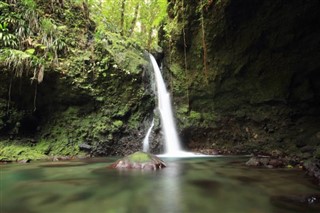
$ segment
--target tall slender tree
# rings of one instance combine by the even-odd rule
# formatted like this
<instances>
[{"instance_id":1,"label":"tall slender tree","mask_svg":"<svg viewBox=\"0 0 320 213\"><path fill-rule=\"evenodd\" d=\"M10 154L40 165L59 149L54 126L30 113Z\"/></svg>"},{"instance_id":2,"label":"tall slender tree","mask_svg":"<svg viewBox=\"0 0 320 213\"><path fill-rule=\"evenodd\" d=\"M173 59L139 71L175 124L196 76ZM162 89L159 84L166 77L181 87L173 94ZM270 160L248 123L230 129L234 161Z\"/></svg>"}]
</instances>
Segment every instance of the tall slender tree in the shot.
<instances>
[{"instance_id":1,"label":"tall slender tree","mask_svg":"<svg viewBox=\"0 0 320 213\"><path fill-rule=\"evenodd\" d=\"M125 12L126 6L126 0L122 0L121 5L121 11L120 9L121 13L120 26L120 30L121 30L120 32L123 37L124 34L124 30L125 32L124 28L125 18L125 14L126 10Z\"/></svg>"},{"instance_id":2,"label":"tall slender tree","mask_svg":"<svg viewBox=\"0 0 320 213\"><path fill-rule=\"evenodd\" d=\"M129 38L132 34L137 23L138 16L140 7L140 2L137 2L137 4L135 8L134 15L133 20L132 18L131 26L129 30L128 36Z\"/></svg>"}]
</instances>

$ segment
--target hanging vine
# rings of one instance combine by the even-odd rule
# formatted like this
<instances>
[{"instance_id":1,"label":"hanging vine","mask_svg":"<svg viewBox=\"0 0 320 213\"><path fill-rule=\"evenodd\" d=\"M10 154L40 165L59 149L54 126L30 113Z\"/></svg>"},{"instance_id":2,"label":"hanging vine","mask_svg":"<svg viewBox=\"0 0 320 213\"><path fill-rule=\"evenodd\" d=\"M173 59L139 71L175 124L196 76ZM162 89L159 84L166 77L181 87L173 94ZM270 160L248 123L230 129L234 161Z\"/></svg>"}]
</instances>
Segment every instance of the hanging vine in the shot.
<instances>
[{"instance_id":1,"label":"hanging vine","mask_svg":"<svg viewBox=\"0 0 320 213\"><path fill-rule=\"evenodd\" d=\"M35 83L34 98L33 103L33 107L34 107L33 111L36 111L37 107L36 109L36 101L37 103L36 99L37 101L37 95L38 85L39 84Z\"/></svg>"},{"instance_id":2,"label":"hanging vine","mask_svg":"<svg viewBox=\"0 0 320 213\"><path fill-rule=\"evenodd\" d=\"M188 72L187 55L187 47L186 40L185 25L186 21L185 18L186 16L185 11L185 7L184 0L182 2L182 6L183 26L182 33L183 31L184 53L184 60L185 76L187 81L186 85L187 85L186 93L187 97L188 108L190 108L190 104L189 91L189 87Z\"/></svg>"},{"instance_id":3,"label":"hanging vine","mask_svg":"<svg viewBox=\"0 0 320 213\"><path fill-rule=\"evenodd\" d=\"M204 11L205 3L204 5L203 0L201 0L200 10L201 16L200 21L201 19L201 25L202 37L203 55L203 67L204 71L205 79L206 84L208 84L208 72L207 55L207 50L206 41L205 32L204 15Z\"/></svg>"},{"instance_id":4,"label":"hanging vine","mask_svg":"<svg viewBox=\"0 0 320 213\"><path fill-rule=\"evenodd\" d=\"M13 73L10 78L10 81L8 90L8 94L7 109L7 113L9 113L10 108L11 96L12 86L13 78L13 76L14 78Z\"/></svg>"}]
</instances>

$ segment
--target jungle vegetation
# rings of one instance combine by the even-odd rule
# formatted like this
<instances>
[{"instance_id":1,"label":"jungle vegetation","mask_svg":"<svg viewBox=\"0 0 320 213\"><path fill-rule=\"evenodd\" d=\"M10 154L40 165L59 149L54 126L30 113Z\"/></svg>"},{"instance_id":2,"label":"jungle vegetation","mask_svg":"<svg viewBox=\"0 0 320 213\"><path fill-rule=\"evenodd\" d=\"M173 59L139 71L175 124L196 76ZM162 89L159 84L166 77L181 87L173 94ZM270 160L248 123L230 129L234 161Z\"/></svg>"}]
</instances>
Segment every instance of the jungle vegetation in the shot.
<instances>
[{"instance_id":1,"label":"jungle vegetation","mask_svg":"<svg viewBox=\"0 0 320 213\"><path fill-rule=\"evenodd\" d=\"M133 0L50 0L50 3L43 0L6 0L0 2L0 64L2 72L9 72L12 77L20 77L23 75L31 75L31 82L41 83L43 81L44 73L49 70L65 70L65 59L78 53L78 50L88 50L93 51L94 45L104 39L106 35L111 33L118 34L124 37L146 49L154 48L157 44L157 32L161 23L166 16L166 12L167 0L147 0L143 1Z\"/></svg>"}]
</instances>

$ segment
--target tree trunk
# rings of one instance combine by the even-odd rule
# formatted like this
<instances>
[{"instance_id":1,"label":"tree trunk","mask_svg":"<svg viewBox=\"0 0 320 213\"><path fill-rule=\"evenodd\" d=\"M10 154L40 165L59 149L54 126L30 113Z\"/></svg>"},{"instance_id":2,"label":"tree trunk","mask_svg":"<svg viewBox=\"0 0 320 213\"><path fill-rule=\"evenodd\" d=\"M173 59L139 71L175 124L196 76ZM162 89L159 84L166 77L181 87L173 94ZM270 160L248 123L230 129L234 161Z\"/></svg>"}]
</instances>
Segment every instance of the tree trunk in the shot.
<instances>
[{"instance_id":1,"label":"tree trunk","mask_svg":"<svg viewBox=\"0 0 320 213\"><path fill-rule=\"evenodd\" d=\"M125 8L126 0L122 0L121 9L121 13L120 28L121 32L120 33L123 37L124 33L124 22Z\"/></svg>"},{"instance_id":2,"label":"tree trunk","mask_svg":"<svg viewBox=\"0 0 320 213\"><path fill-rule=\"evenodd\" d=\"M83 8L86 20L87 19L89 19L89 5L88 0L84 0L83 3Z\"/></svg>"},{"instance_id":3,"label":"tree trunk","mask_svg":"<svg viewBox=\"0 0 320 213\"><path fill-rule=\"evenodd\" d=\"M139 11L140 5L140 3L137 3L134 14L134 17L131 23L131 25L128 36L130 37L132 34L134 30L136 24Z\"/></svg>"}]
</instances>

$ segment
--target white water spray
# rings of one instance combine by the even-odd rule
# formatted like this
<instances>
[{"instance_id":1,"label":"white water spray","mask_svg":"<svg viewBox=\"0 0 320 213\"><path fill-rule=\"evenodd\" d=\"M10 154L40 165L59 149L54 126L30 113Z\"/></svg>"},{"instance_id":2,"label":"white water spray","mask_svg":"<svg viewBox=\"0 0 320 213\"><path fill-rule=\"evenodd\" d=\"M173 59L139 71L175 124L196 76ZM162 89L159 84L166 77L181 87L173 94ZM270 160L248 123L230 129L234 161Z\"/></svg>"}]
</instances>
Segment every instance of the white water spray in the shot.
<instances>
[{"instance_id":1,"label":"white water spray","mask_svg":"<svg viewBox=\"0 0 320 213\"><path fill-rule=\"evenodd\" d=\"M210 157L210 155L195 154L195 153L183 151L181 147L173 117L172 108L170 97L170 95L166 88L160 69L154 57L150 54L151 63L152 63L155 75L156 84L157 88L158 106L159 112L160 112L161 122L162 129L164 133L165 143L165 153L157 156L164 157L179 157L177 158L184 157ZM149 129L146 137L150 137L147 135L150 134L151 130L153 126L153 122ZM149 147L149 145L146 146Z\"/></svg>"},{"instance_id":2,"label":"white water spray","mask_svg":"<svg viewBox=\"0 0 320 213\"><path fill-rule=\"evenodd\" d=\"M157 88L158 102L158 106L160 113L162 125L163 133L164 131L165 143L165 153L169 155L176 155L180 153L182 151L178 137L175 125L173 118L172 108L171 104L170 95L166 89L166 87L158 65L155 59L151 54L150 56L151 62L153 66Z\"/></svg>"},{"instance_id":3,"label":"white water spray","mask_svg":"<svg viewBox=\"0 0 320 213\"><path fill-rule=\"evenodd\" d=\"M149 150L149 137L151 133L152 129L154 125L154 120L153 118L150 128L148 130L146 135L143 141L143 150L144 152L148 152Z\"/></svg>"}]
</instances>

